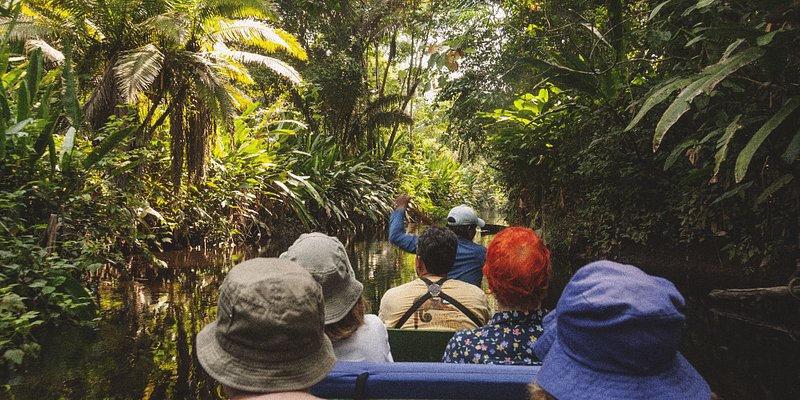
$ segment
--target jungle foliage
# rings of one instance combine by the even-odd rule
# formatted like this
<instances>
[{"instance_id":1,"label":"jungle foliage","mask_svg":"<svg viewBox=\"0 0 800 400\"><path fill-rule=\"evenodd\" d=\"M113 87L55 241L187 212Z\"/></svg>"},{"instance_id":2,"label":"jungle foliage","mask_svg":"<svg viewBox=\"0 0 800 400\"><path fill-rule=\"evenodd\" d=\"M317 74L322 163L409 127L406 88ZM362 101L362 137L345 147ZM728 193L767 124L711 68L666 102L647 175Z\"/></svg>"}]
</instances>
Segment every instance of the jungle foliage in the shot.
<instances>
[{"instance_id":1,"label":"jungle foliage","mask_svg":"<svg viewBox=\"0 0 800 400\"><path fill-rule=\"evenodd\" d=\"M772 272L783 280L795 266L798 249L798 172L800 99L797 25L800 11L796 2L703 0L631 1L610 0L599 2L567 1L512 1L486 6L466 28L449 33L452 43L469 55L462 61L462 74L449 80L438 96L454 104L448 111L455 142L486 149L508 192L513 219L543 229L551 246L562 252L597 257L615 257L638 248L682 250L687 256L739 266L750 272Z\"/></svg>"},{"instance_id":2,"label":"jungle foliage","mask_svg":"<svg viewBox=\"0 0 800 400\"><path fill-rule=\"evenodd\" d=\"M35 327L96 318L92 289L84 286L100 266L112 264L124 275L126 255L160 250L290 242L300 231L317 230L343 235L361 231L384 219L395 193L410 192L419 210L439 216L458 202L494 209L506 196L512 221L541 228L556 253L609 258L637 249L683 251L675 257L699 256L778 276L797 262L800 188L798 181L800 99L796 2L700 0L509 1L291 0L134 0L0 0L0 176L0 352L6 365L17 365L36 352Z\"/></svg>"},{"instance_id":3,"label":"jungle foliage","mask_svg":"<svg viewBox=\"0 0 800 400\"><path fill-rule=\"evenodd\" d=\"M385 217L398 190L413 192L419 209L436 214L459 202L488 204L500 196L480 167L463 168L459 157L438 141L446 128L440 113L425 106L420 90L444 68L443 62L427 63L435 14L448 3L419 3L409 10L397 2L367 1L347 4L345 14L335 10L340 5L324 1L295 4L240 0L149 0L69 1L0 1L0 288L0 363L13 367L38 351L37 328L67 323L90 324L97 319L94 289L89 286L102 266L112 265L123 276L130 272L126 256L138 252L165 267L153 254L168 249L274 244L287 245L302 231L319 230L343 236L368 229Z\"/></svg>"}]
</instances>

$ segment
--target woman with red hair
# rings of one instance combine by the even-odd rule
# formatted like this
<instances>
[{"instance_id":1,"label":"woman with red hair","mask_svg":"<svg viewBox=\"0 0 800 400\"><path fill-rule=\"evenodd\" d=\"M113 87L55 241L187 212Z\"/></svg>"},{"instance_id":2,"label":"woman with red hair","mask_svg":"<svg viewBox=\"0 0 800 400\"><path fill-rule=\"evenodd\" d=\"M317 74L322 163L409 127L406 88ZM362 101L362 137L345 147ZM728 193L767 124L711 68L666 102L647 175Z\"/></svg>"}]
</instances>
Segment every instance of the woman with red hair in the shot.
<instances>
[{"instance_id":1,"label":"woman with red hair","mask_svg":"<svg viewBox=\"0 0 800 400\"><path fill-rule=\"evenodd\" d=\"M543 334L542 321L545 312L540 308L540 304L546 293L551 275L549 252L544 243L533 230L521 227L510 227L498 233L489 245L483 271L490 289L497 300L498 310L489 323L479 328L456 332L447 345L442 362L459 363L528 365L540 365L541 362L532 351L533 343Z\"/></svg>"}]
</instances>

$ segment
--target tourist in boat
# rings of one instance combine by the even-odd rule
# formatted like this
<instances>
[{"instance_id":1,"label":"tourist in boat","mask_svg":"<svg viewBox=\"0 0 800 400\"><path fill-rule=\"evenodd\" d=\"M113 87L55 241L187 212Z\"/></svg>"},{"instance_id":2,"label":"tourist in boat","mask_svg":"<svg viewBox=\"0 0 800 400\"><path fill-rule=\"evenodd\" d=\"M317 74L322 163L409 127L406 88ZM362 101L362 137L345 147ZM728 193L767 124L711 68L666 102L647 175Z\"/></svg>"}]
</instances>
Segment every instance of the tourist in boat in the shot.
<instances>
[{"instance_id":1,"label":"tourist in boat","mask_svg":"<svg viewBox=\"0 0 800 400\"><path fill-rule=\"evenodd\" d=\"M450 363L501 364L518 365L540 365L541 362L532 351L533 343L543 334L542 321L544 314L540 304L546 294L551 274L549 250L533 230L522 227L510 227L499 232L490 243L483 272L486 277L487 283L497 301L498 309L489 323L479 328L456 332L448 343L442 361Z\"/></svg>"},{"instance_id":2,"label":"tourist in boat","mask_svg":"<svg viewBox=\"0 0 800 400\"><path fill-rule=\"evenodd\" d=\"M307 271L292 261L273 258L255 258L234 266L227 275L220 288L216 320L204 327L196 338L197 357L204 370L222 385L223 390L230 399L318 399L308 392L308 388L319 382L331 371L336 361L331 343L324 332L324 310L322 290L319 285Z\"/></svg>"},{"instance_id":3,"label":"tourist in boat","mask_svg":"<svg viewBox=\"0 0 800 400\"><path fill-rule=\"evenodd\" d=\"M534 352L544 362L531 387L531 397L537 400L548 399L583 399L596 398L665 400L670 399L705 400L712 399L712 394L707 383L678 350L685 318L681 311L685 306L684 299L672 283L665 279L648 275L636 267L608 261L597 261L579 269L567 285L554 310L544 320L545 334L534 344Z\"/></svg>"},{"instance_id":4,"label":"tourist in boat","mask_svg":"<svg viewBox=\"0 0 800 400\"><path fill-rule=\"evenodd\" d=\"M458 247L454 264L448 278L466 282L481 288L483 275L481 270L484 264L486 255L486 248L479 244L472 242L479 227L484 227L485 223L472 208L466 205L461 205L450 209L447 220L447 227L458 236ZM405 251L411 253L416 253L418 237L414 235L406 234L404 227L404 217L411 198L406 194L402 194L395 199L395 211L390 214L389 223L389 238L390 242Z\"/></svg>"},{"instance_id":5,"label":"tourist in boat","mask_svg":"<svg viewBox=\"0 0 800 400\"><path fill-rule=\"evenodd\" d=\"M357 280L343 244L335 237L316 232L302 235L279 257L295 261L308 271L321 286L325 302L325 332L332 341L335 354L338 360L347 361L392 362L386 327L375 314L365 314L367 305L363 292L363 285Z\"/></svg>"},{"instance_id":6,"label":"tourist in boat","mask_svg":"<svg viewBox=\"0 0 800 400\"><path fill-rule=\"evenodd\" d=\"M417 239L415 266L418 279L388 290L381 300L379 316L387 327L407 329L439 329L452 330L472 328L483 325L488 319L489 313L487 298L482 289L465 282L448 278L448 274L453 266L458 245L458 239L452 231L436 227L428 227Z\"/></svg>"}]
</instances>

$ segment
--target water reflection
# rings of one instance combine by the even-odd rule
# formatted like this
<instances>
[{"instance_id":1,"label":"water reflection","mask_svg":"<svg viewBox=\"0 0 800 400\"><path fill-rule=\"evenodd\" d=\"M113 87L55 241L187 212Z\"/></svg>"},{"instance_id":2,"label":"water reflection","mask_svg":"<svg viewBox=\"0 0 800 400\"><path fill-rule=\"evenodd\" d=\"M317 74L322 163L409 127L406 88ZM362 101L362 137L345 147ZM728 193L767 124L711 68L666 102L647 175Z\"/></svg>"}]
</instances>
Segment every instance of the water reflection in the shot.
<instances>
[{"instance_id":1,"label":"water reflection","mask_svg":"<svg viewBox=\"0 0 800 400\"><path fill-rule=\"evenodd\" d=\"M159 255L170 268L132 262L128 268L104 271L97 276L97 290L102 317L97 329L66 328L43 335L41 357L23 372L12 377L10 399L219 399L217 384L199 367L194 346L195 334L216 316L217 290L229 268L242 259L256 256L254 251L216 252L183 251ZM789 337L713 316L705 300L690 297L687 333L681 349L713 386L715 391L727 399L800 399L800 346ZM386 241L384 236L349 241L346 245L358 278L364 285L365 295L375 313L382 295L387 289L414 279L413 256L397 250ZM574 261L554 260L555 283L546 304L552 307L566 280L580 264ZM268 249L264 255L274 256L286 249ZM490 236L479 239L486 245Z\"/></svg>"}]
</instances>

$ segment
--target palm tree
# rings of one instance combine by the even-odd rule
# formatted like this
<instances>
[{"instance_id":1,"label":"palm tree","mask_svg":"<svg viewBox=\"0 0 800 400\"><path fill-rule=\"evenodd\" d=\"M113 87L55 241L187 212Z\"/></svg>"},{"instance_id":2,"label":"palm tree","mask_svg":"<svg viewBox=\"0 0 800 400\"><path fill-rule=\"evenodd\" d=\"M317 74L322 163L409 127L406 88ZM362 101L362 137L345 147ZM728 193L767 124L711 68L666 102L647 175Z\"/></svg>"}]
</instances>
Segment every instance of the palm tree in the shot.
<instances>
[{"instance_id":1,"label":"palm tree","mask_svg":"<svg viewBox=\"0 0 800 400\"><path fill-rule=\"evenodd\" d=\"M145 110L135 140L139 146L145 145L153 131L168 119L172 148L172 170L175 187L180 187L185 163L190 183L201 181L205 175L210 139L218 123L224 124L251 102L248 95L237 87L254 83L245 65L262 65L295 83L300 81L300 75L284 61L263 54L279 51L301 60L306 60L306 53L291 34L271 27L262 21L274 17L271 3L258 0L110 0L99 2L88 0L28 0L12 37L19 40L46 44L64 34L72 34L84 61L78 70L96 77L83 107L85 119L95 130L104 125L110 116L121 111L119 105L128 104L142 106Z\"/></svg>"}]
</instances>

